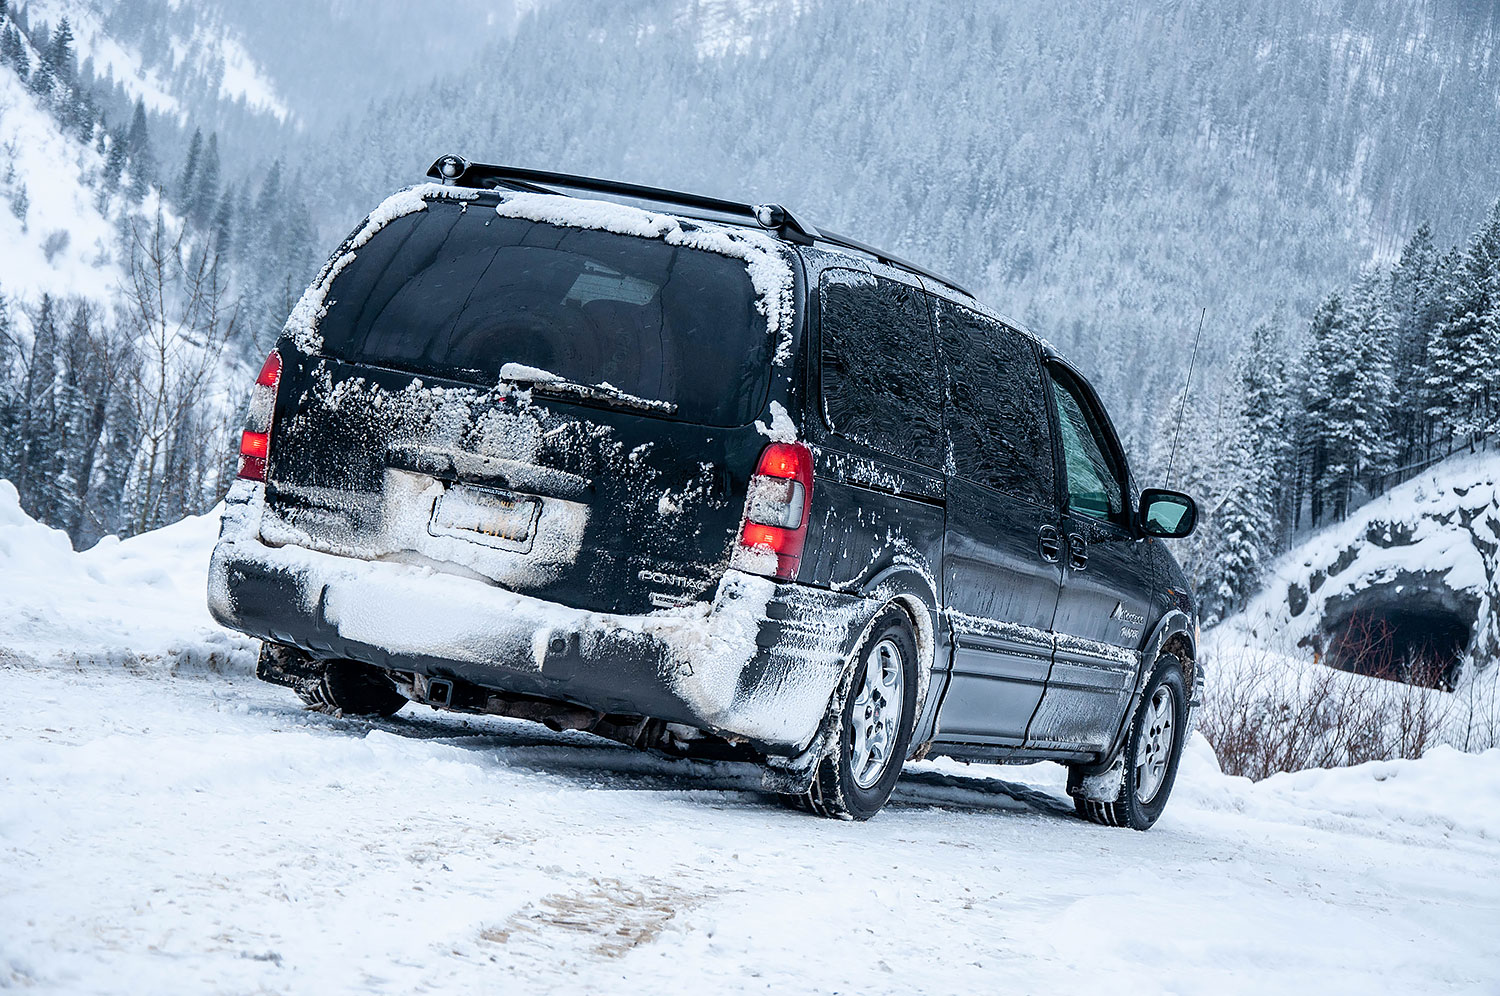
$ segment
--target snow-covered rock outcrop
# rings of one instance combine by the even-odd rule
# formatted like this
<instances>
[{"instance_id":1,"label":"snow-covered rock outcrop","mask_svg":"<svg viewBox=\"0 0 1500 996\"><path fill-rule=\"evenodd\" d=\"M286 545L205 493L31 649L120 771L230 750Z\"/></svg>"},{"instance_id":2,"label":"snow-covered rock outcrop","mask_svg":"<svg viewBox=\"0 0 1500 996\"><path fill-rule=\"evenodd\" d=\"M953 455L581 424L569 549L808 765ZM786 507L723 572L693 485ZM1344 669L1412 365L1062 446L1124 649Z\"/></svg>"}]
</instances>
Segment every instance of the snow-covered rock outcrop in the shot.
<instances>
[{"instance_id":1,"label":"snow-covered rock outcrop","mask_svg":"<svg viewBox=\"0 0 1500 996\"><path fill-rule=\"evenodd\" d=\"M1448 460L1357 510L1349 520L1318 534L1271 565L1264 588L1242 615L1225 623L1259 642L1304 648L1308 653L1336 652L1348 629L1378 620L1381 628L1407 638L1471 653L1477 667L1484 668L1500 654L1500 572L1496 569L1500 544L1500 454L1484 453Z\"/></svg>"}]
</instances>

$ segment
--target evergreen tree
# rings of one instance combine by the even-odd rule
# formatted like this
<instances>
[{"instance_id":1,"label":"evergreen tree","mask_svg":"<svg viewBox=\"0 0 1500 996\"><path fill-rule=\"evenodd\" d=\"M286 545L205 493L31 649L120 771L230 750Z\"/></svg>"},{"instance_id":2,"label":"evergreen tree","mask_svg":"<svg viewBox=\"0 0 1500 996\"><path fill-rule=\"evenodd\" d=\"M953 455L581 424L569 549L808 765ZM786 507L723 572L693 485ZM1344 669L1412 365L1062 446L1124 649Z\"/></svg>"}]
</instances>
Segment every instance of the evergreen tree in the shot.
<instances>
[{"instance_id":1,"label":"evergreen tree","mask_svg":"<svg viewBox=\"0 0 1500 996\"><path fill-rule=\"evenodd\" d=\"M76 78L76 66L73 46L74 36L68 18L63 16L46 49L44 59L50 66L57 81L65 85L71 86Z\"/></svg>"},{"instance_id":2,"label":"evergreen tree","mask_svg":"<svg viewBox=\"0 0 1500 996\"><path fill-rule=\"evenodd\" d=\"M25 407L24 398L20 388L21 374L19 365L22 354L21 344L13 332L9 303L4 294L0 291L0 477L17 481L20 455L21 424Z\"/></svg>"},{"instance_id":3,"label":"evergreen tree","mask_svg":"<svg viewBox=\"0 0 1500 996\"><path fill-rule=\"evenodd\" d=\"M199 228L207 227L213 220L215 205L218 198L220 181L220 165L217 132L210 134L200 162L196 180L187 207L188 215Z\"/></svg>"},{"instance_id":4,"label":"evergreen tree","mask_svg":"<svg viewBox=\"0 0 1500 996\"><path fill-rule=\"evenodd\" d=\"M1428 414L1443 423L1452 434L1472 440L1500 428L1499 394L1493 384L1494 372L1500 369L1500 201L1497 201L1483 227L1473 236L1455 273L1446 303L1448 317L1434 329L1428 347L1431 370L1426 382L1431 393Z\"/></svg>"},{"instance_id":5,"label":"evergreen tree","mask_svg":"<svg viewBox=\"0 0 1500 996\"><path fill-rule=\"evenodd\" d=\"M1242 415L1226 424L1227 433L1215 454L1222 467L1216 493L1217 500L1211 511L1205 579L1198 591L1204 603L1205 621L1218 621L1238 610L1258 587L1272 541L1270 508L1266 499L1269 470L1256 459L1250 428Z\"/></svg>"},{"instance_id":6,"label":"evergreen tree","mask_svg":"<svg viewBox=\"0 0 1500 996\"><path fill-rule=\"evenodd\" d=\"M1350 402L1352 446L1356 474L1366 479L1367 487L1393 465L1394 450L1390 444L1389 421L1392 399L1392 362L1395 325L1388 307L1388 281L1373 269L1363 275L1352 293L1349 315L1356 361L1353 379L1342 387Z\"/></svg>"},{"instance_id":7,"label":"evergreen tree","mask_svg":"<svg viewBox=\"0 0 1500 996\"><path fill-rule=\"evenodd\" d=\"M98 538L97 519L93 505L94 470L105 434L107 413L113 386L108 372L109 352L90 305L80 301L75 306L63 352L64 367L59 395L62 467L59 477L59 523L69 534L76 549Z\"/></svg>"},{"instance_id":8,"label":"evergreen tree","mask_svg":"<svg viewBox=\"0 0 1500 996\"><path fill-rule=\"evenodd\" d=\"M202 153L203 139L200 128L195 128L190 143L185 162L174 191L179 204L183 208L185 213L195 190Z\"/></svg>"},{"instance_id":9,"label":"evergreen tree","mask_svg":"<svg viewBox=\"0 0 1500 996\"><path fill-rule=\"evenodd\" d=\"M1301 441L1308 467L1311 499L1311 521L1313 526L1320 525L1330 504L1335 508L1334 517L1341 517L1339 507L1348 493L1353 477L1349 421L1345 405L1341 402L1342 382L1352 378L1353 351L1342 296L1336 292L1327 297L1314 314L1309 330L1303 404L1305 433Z\"/></svg>"},{"instance_id":10,"label":"evergreen tree","mask_svg":"<svg viewBox=\"0 0 1500 996\"><path fill-rule=\"evenodd\" d=\"M1430 225L1424 222L1405 246L1390 278L1390 308L1394 322L1392 362L1392 398L1390 424L1390 443L1397 465L1416 463L1430 438L1426 408L1427 348L1433 329L1441 319L1442 289L1439 270L1440 256L1434 241Z\"/></svg>"},{"instance_id":11,"label":"evergreen tree","mask_svg":"<svg viewBox=\"0 0 1500 996\"><path fill-rule=\"evenodd\" d=\"M27 364L23 395L25 407L20 428L20 454L15 482L23 504L34 518L47 522L54 522L55 498L52 483L55 479L56 427L57 332L54 299L45 293L32 322L33 331L31 352Z\"/></svg>"},{"instance_id":12,"label":"evergreen tree","mask_svg":"<svg viewBox=\"0 0 1500 996\"><path fill-rule=\"evenodd\" d=\"M0 32L0 60L12 67L23 83L29 82L31 71L30 57L19 33L13 24L7 24L3 32Z\"/></svg>"},{"instance_id":13,"label":"evergreen tree","mask_svg":"<svg viewBox=\"0 0 1500 996\"><path fill-rule=\"evenodd\" d=\"M118 128L110 132L107 155L105 159L104 176L107 190L111 191L117 186L128 162L128 140L126 134Z\"/></svg>"},{"instance_id":14,"label":"evergreen tree","mask_svg":"<svg viewBox=\"0 0 1500 996\"><path fill-rule=\"evenodd\" d=\"M1341 293L1331 294L1317 310L1310 326L1304 392L1303 452L1308 465L1314 527L1330 516L1339 521L1347 515L1354 497L1354 488L1361 475L1377 472L1385 460L1384 431L1389 391L1389 356L1391 323L1383 303L1377 275L1370 272L1357 286L1347 306Z\"/></svg>"},{"instance_id":15,"label":"evergreen tree","mask_svg":"<svg viewBox=\"0 0 1500 996\"><path fill-rule=\"evenodd\" d=\"M129 191L132 201L139 203L146 196L155 180L156 166L149 133L143 100L137 99L126 142L131 178Z\"/></svg>"},{"instance_id":16,"label":"evergreen tree","mask_svg":"<svg viewBox=\"0 0 1500 996\"><path fill-rule=\"evenodd\" d=\"M29 85L32 92L45 99L50 97L57 84L56 75L51 63L42 55L37 61L35 68L30 77ZM43 45L39 49L39 53L46 51Z\"/></svg>"},{"instance_id":17,"label":"evergreen tree","mask_svg":"<svg viewBox=\"0 0 1500 996\"><path fill-rule=\"evenodd\" d=\"M1241 429L1247 457L1261 473L1261 492L1270 527L1264 532L1265 552L1278 552L1288 537L1300 498L1295 488L1295 463L1294 425L1284 341L1278 320L1258 323L1252 331L1249 344L1239 366L1239 387L1241 394Z\"/></svg>"},{"instance_id":18,"label":"evergreen tree","mask_svg":"<svg viewBox=\"0 0 1500 996\"><path fill-rule=\"evenodd\" d=\"M234 220L236 216L236 203L233 189L226 189L220 198L213 219L212 230L213 250L222 262L232 263L235 259L234 251L236 243Z\"/></svg>"}]
</instances>

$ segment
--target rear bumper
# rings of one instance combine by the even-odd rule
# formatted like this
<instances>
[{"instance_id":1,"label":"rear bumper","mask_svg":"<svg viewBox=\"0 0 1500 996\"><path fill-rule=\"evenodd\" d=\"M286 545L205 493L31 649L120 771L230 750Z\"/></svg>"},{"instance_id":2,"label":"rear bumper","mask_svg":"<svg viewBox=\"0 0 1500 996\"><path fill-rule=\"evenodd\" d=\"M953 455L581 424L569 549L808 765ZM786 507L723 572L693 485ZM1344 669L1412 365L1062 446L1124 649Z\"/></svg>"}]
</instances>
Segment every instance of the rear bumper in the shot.
<instances>
[{"instance_id":1,"label":"rear bumper","mask_svg":"<svg viewBox=\"0 0 1500 996\"><path fill-rule=\"evenodd\" d=\"M363 561L289 546L269 547L258 536L261 489L237 487L230 496L209 572L209 609L220 623L254 636L303 648L318 657L357 659L384 668L463 679L491 689L574 702L604 712L647 716L744 738L774 752L790 753L804 748L816 732L855 639L875 607L865 599L729 571L710 603L631 616L584 611L516 593L484 582L395 563Z\"/></svg>"}]
</instances>

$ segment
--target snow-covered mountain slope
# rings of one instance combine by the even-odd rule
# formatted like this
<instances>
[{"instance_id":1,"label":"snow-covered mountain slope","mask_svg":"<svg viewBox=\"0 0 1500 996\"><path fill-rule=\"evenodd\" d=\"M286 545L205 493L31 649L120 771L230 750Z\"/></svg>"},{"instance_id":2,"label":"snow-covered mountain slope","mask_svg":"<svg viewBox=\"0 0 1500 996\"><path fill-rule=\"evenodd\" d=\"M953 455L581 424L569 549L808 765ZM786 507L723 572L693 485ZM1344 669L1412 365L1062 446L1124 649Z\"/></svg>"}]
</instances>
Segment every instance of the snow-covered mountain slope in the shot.
<instances>
[{"instance_id":1,"label":"snow-covered mountain slope","mask_svg":"<svg viewBox=\"0 0 1500 996\"><path fill-rule=\"evenodd\" d=\"M1087 825L1070 815L1057 765L1003 768L945 762L909 765L889 808L869 824L828 823L785 811L752 789L758 782L744 767L661 760L590 738L519 723L409 711L375 724L304 713L290 693L250 678L253 643L216 629L203 611L204 571L215 527L211 515L81 554L19 513L7 485L0 483L0 924L0 984L41 993L391 992L496 990L530 992L652 991L934 993L1122 991L1200 993L1490 993L1499 974L1500 751L1470 756L1439 748L1420 760L1278 776L1256 784L1222 775L1201 739L1190 745L1172 803L1156 829L1145 835Z\"/></svg>"},{"instance_id":2,"label":"snow-covered mountain slope","mask_svg":"<svg viewBox=\"0 0 1500 996\"><path fill-rule=\"evenodd\" d=\"M33 26L46 23L54 28L67 17L74 33L79 62L92 58L96 74L108 75L121 84L130 97L142 99L151 110L184 118L204 100L241 102L250 110L286 121L291 114L277 84L251 54L237 31L198 4L171 3L170 9L185 7L193 16L173 19L145 33L129 30L138 11L122 0L26 0L16 4Z\"/></svg>"},{"instance_id":3,"label":"snow-covered mountain slope","mask_svg":"<svg viewBox=\"0 0 1500 996\"><path fill-rule=\"evenodd\" d=\"M1288 649L1300 646L1306 654L1330 651L1350 625L1377 618L1408 626L1411 620L1463 636L1459 649L1471 653L1481 669L1500 653L1500 452L1452 457L1357 510L1347 521L1320 532L1272 564L1264 588L1243 613L1221 626L1226 632L1238 631L1252 642Z\"/></svg>"},{"instance_id":4,"label":"snow-covered mountain slope","mask_svg":"<svg viewBox=\"0 0 1500 996\"><path fill-rule=\"evenodd\" d=\"M425 82L465 61L487 45L508 36L521 18L546 0L449 0L436 18L409 0L260 0L254 3L223 0L17 0L31 22L55 25L66 15L76 33L80 61L91 56L100 77L108 70L132 98L141 97L152 111L211 123L226 106L241 107L261 118L302 128L366 107L370 97Z\"/></svg>"},{"instance_id":5,"label":"snow-covered mountain slope","mask_svg":"<svg viewBox=\"0 0 1500 996\"><path fill-rule=\"evenodd\" d=\"M64 133L54 117L42 108L9 65L0 64L0 293L34 304L42 293L90 298L105 304L112 300L122 279L115 228L102 208L96 181L104 168L101 155L91 146L84 146L75 136Z\"/></svg>"}]
</instances>

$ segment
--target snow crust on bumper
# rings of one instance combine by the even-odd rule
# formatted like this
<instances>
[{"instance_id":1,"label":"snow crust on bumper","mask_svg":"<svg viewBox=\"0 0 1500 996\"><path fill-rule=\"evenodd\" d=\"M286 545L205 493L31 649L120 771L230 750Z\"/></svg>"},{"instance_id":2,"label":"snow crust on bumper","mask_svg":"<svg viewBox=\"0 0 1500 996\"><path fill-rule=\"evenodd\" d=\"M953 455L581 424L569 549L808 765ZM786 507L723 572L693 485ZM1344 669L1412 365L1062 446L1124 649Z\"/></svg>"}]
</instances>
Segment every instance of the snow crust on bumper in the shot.
<instances>
[{"instance_id":1,"label":"snow crust on bumper","mask_svg":"<svg viewBox=\"0 0 1500 996\"><path fill-rule=\"evenodd\" d=\"M268 547L258 536L263 489L235 487L227 500L222 533L209 567L209 607L218 621L247 633L404 669L449 672L495 689L562 697L608 711L632 711L746 738L766 745L800 749L812 740L840 677L851 645L874 607L865 599L787 584L736 571L727 571L711 603L638 615L618 615L570 608L468 578L404 564L364 561L290 546Z\"/></svg>"}]
</instances>

